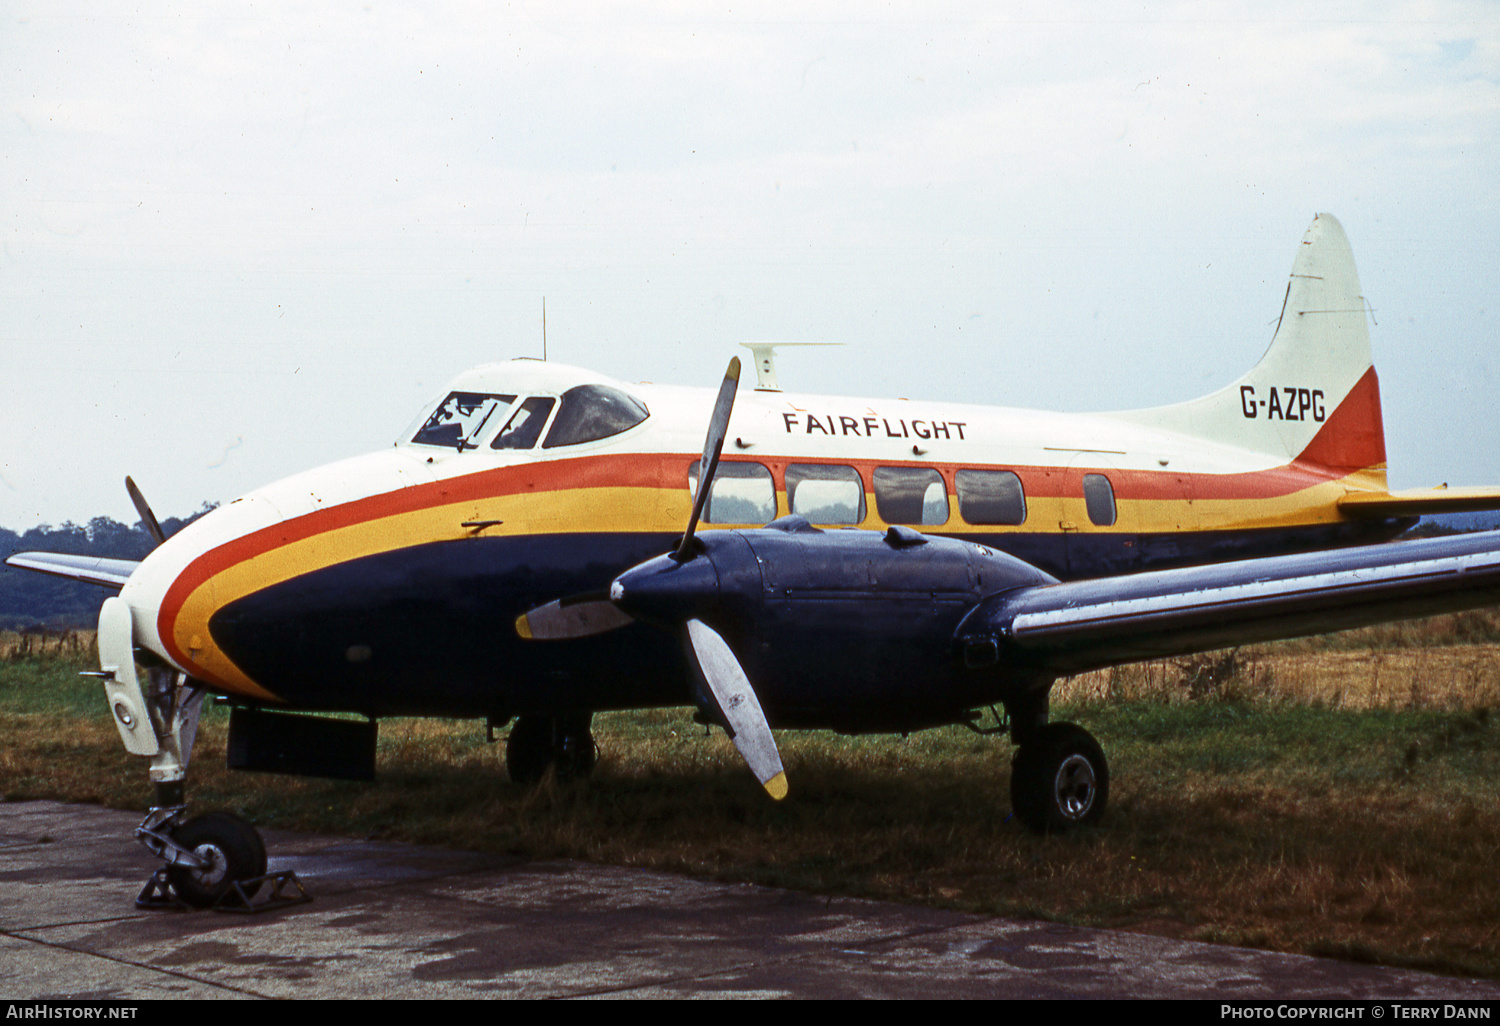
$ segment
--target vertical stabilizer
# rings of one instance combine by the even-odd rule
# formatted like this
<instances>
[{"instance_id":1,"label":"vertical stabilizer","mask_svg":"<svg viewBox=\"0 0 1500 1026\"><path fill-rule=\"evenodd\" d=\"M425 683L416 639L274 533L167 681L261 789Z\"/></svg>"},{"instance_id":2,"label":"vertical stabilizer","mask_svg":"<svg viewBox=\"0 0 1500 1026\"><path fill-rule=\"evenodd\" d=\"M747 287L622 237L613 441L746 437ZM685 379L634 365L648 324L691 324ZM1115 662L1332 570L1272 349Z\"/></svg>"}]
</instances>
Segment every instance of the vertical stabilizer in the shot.
<instances>
[{"instance_id":1,"label":"vertical stabilizer","mask_svg":"<svg viewBox=\"0 0 1500 1026\"><path fill-rule=\"evenodd\" d=\"M1367 323L1367 304L1361 291L1349 241L1337 219L1326 213L1317 215L1299 243L1278 327L1268 351L1249 373L1224 389L1188 403L1120 414L1122 418L1285 459L1321 465L1338 471L1375 470L1383 476L1385 453L1378 383L1373 365Z\"/></svg>"}]
</instances>

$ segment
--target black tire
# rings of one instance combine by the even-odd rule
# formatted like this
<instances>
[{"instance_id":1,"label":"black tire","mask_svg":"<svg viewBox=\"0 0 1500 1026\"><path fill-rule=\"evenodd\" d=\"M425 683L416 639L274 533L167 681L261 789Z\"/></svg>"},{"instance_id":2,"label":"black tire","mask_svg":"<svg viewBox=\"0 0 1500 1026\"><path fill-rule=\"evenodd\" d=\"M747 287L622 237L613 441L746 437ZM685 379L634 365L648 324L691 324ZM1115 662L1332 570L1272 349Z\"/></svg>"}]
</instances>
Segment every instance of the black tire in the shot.
<instances>
[{"instance_id":1,"label":"black tire","mask_svg":"<svg viewBox=\"0 0 1500 1026\"><path fill-rule=\"evenodd\" d=\"M1062 833L1081 826L1093 826L1101 820L1107 804L1109 784L1108 766L1100 746L1086 730L1072 723L1052 723L1044 726L1017 751L1012 763L1011 792L1013 812L1026 826L1037 833Z\"/></svg>"},{"instance_id":2,"label":"black tire","mask_svg":"<svg viewBox=\"0 0 1500 1026\"><path fill-rule=\"evenodd\" d=\"M537 783L545 776L549 768L555 768L557 780L563 782L589 775L596 762L596 748L590 729L591 713L556 716L520 716L507 741L506 762L509 775L514 782L525 785Z\"/></svg>"},{"instance_id":3,"label":"black tire","mask_svg":"<svg viewBox=\"0 0 1500 1026\"><path fill-rule=\"evenodd\" d=\"M558 720L555 753L555 762L558 780L564 782L590 775L597 761L597 748L590 729L592 713L584 713L563 717Z\"/></svg>"},{"instance_id":4,"label":"black tire","mask_svg":"<svg viewBox=\"0 0 1500 1026\"><path fill-rule=\"evenodd\" d=\"M533 784L541 780L551 762L551 718L542 716L520 716L508 736L506 750L506 767L512 782L524 785Z\"/></svg>"},{"instance_id":5,"label":"black tire","mask_svg":"<svg viewBox=\"0 0 1500 1026\"><path fill-rule=\"evenodd\" d=\"M258 832L249 822L231 813L215 812L201 815L184 823L171 834L178 844L210 860L210 865L204 869L175 865L167 867L168 877L174 890L184 901L196 907L210 907L229 891L235 882L265 875L267 862L264 844Z\"/></svg>"}]
</instances>

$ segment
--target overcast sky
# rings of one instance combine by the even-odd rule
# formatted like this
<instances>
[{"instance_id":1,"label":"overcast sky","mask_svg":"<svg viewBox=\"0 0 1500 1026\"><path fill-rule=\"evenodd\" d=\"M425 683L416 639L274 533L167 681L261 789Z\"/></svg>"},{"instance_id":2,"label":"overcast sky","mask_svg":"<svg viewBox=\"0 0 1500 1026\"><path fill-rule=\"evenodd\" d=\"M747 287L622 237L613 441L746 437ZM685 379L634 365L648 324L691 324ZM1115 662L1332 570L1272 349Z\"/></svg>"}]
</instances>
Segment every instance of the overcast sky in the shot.
<instances>
[{"instance_id":1,"label":"overcast sky","mask_svg":"<svg viewBox=\"0 0 1500 1026\"><path fill-rule=\"evenodd\" d=\"M1345 224L1371 305L1393 487L1500 482L1500 365L1500 5L1490 0L1375 3L773 3L608 3L111 5L13 0L0 7L0 526L16 530L103 515L135 522L121 479L132 473L161 516L185 514L303 468L387 445L452 375L479 363L540 354L543 296L550 357L627 379L713 386L743 339L841 340L847 347L783 354L777 368L786 389L1078 410L1122 409L1188 399L1226 384L1257 361L1272 335L1298 239L1319 210Z\"/></svg>"}]
</instances>

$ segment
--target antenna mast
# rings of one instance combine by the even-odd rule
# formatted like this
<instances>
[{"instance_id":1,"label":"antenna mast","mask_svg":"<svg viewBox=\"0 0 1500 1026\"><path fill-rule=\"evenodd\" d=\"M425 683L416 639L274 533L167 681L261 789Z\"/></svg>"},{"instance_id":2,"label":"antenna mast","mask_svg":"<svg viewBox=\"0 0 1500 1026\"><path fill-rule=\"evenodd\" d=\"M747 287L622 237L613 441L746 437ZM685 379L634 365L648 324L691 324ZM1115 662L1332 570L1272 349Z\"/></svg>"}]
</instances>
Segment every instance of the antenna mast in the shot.
<instances>
[{"instance_id":1,"label":"antenna mast","mask_svg":"<svg viewBox=\"0 0 1500 1026\"><path fill-rule=\"evenodd\" d=\"M542 324L543 346L543 363L547 358L546 331L545 304L545 298L543 295L542 300Z\"/></svg>"}]
</instances>

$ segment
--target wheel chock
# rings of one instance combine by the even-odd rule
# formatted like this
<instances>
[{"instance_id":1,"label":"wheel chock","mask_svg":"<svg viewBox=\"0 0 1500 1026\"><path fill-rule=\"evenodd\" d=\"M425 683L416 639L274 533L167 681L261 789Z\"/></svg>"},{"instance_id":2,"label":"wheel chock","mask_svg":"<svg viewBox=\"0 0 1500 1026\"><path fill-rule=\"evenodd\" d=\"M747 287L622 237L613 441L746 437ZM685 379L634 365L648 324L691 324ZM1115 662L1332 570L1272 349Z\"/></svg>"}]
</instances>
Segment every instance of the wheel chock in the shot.
<instances>
[{"instance_id":1,"label":"wheel chock","mask_svg":"<svg viewBox=\"0 0 1500 1026\"><path fill-rule=\"evenodd\" d=\"M151 876L136 899L135 904L138 909L157 911L189 911L192 907L178 896L167 875L166 867L162 866Z\"/></svg>"},{"instance_id":2,"label":"wheel chock","mask_svg":"<svg viewBox=\"0 0 1500 1026\"><path fill-rule=\"evenodd\" d=\"M213 911L245 914L252 914L313 902L294 871L286 870L234 882L212 907ZM135 902L137 908L150 911L198 911L175 891L167 872L167 867L162 866L149 878ZM264 895L256 899L265 886Z\"/></svg>"},{"instance_id":3,"label":"wheel chock","mask_svg":"<svg viewBox=\"0 0 1500 1026\"><path fill-rule=\"evenodd\" d=\"M286 870L234 882L231 887L213 906L214 911L244 914L253 914L312 902L313 898L307 892L293 871ZM255 898L267 883L269 887L263 897Z\"/></svg>"}]
</instances>

